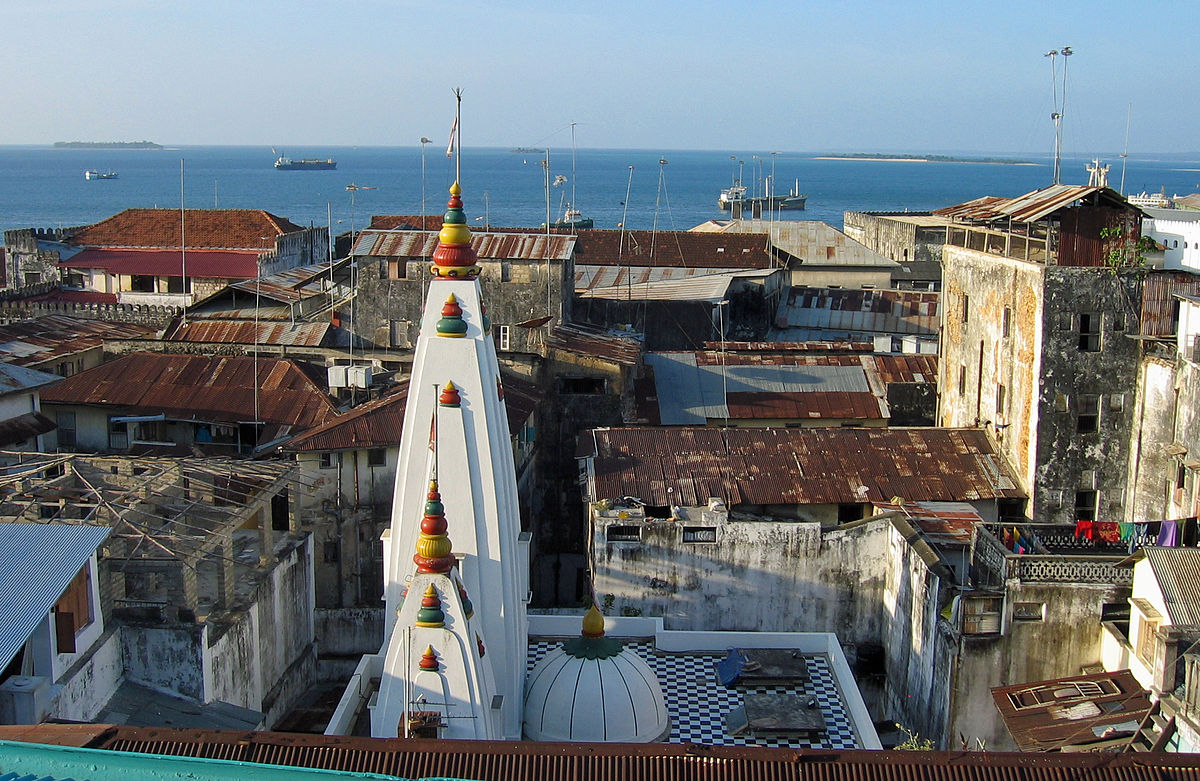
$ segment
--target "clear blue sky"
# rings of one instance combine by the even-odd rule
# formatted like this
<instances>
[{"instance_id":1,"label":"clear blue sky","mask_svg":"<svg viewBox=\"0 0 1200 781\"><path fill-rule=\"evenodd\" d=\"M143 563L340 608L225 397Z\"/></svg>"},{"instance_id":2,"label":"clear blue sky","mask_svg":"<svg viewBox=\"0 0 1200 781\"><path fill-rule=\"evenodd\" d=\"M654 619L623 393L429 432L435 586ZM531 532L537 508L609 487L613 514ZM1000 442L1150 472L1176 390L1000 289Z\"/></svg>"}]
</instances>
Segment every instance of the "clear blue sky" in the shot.
<instances>
[{"instance_id":1,"label":"clear blue sky","mask_svg":"<svg viewBox=\"0 0 1200 781\"><path fill-rule=\"evenodd\" d=\"M428 2L373 0L274 3L70 0L42 3L8 0L0 5L0 90L6 109L0 144L36 144L62 140L152 140L166 144L268 145L316 154L325 145L415 145L423 134L444 145L453 113L452 87L463 87L464 146L568 145L570 122L577 122L578 146L671 149L769 148L784 151L984 152L1046 155L1053 140L1050 49L1071 45L1063 151L1079 155L1120 152L1125 145L1127 109L1133 103L1131 149L1140 154L1200 149L1200 81L1195 78L1200 1L911 2L886 1L670 2L664 0Z\"/></svg>"}]
</instances>

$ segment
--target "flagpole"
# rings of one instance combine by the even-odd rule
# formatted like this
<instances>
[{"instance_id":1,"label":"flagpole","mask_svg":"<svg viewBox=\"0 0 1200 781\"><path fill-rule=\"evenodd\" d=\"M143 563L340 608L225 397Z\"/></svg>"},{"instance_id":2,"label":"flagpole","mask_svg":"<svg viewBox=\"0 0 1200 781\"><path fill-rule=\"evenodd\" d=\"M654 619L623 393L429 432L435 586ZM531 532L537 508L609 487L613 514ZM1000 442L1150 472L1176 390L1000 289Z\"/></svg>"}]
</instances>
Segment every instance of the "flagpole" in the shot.
<instances>
[{"instance_id":1,"label":"flagpole","mask_svg":"<svg viewBox=\"0 0 1200 781\"><path fill-rule=\"evenodd\" d=\"M456 99L456 107L455 128L459 133L456 142L455 149L456 181L461 185L461 132L460 128L461 110L461 104L462 88L455 88L454 92Z\"/></svg>"}]
</instances>

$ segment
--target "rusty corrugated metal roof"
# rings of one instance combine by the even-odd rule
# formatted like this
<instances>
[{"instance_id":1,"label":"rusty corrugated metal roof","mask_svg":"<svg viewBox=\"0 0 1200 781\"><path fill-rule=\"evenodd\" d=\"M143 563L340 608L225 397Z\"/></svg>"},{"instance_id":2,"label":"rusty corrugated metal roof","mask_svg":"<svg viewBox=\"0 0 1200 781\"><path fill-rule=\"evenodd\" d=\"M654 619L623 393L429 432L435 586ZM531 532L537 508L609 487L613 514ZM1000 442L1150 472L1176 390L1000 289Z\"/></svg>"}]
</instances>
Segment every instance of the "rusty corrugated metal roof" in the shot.
<instances>
[{"instance_id":1,"label":"rusty corrugated metal roof","mask_svg":"<svg viewBox=\"0 0 1200 781\"><path fill-rule=\"evenodd\" d=\"M940 293L924 291L820 288L793 287L785 303L778 309L776 326L782 329L790 328L815 329L868 334L909 334L931 336L937 334L940 325L939 310Z\"/></svg>"},{"instance_id":2,"label":"rusty corrugated metal roof","mask_svg":"<svg viewBox=\"0 0 1200 781\"><path fill-rule=\"evenodd\" d=\"M1140 211L1125 200L1120 194L1108 187L1069 185L1058 184L1039 189L1013 198L986 196L953 206L935 210L934 214L954 219L976 221L989 221L1001 218L1008 218L1018 222L1035 222L1086 198L1092 198L1135 211Z\"/></svg>"},{"instance_id":3,"label":"rusty corrugated metal roof","mask_svg":"<svg viewBox=\"0 0 1200 781\"><path fill-rule=\"evenodd\" d=\"M607 359L623 365L636 365L640 359L642 351L642 343L633 337L590 328L576 324L561 324L554 327L547 339L546 345L549 349Z\"/></svg>"},{"instance_id":4,"label":"rusty corrugated metal roof","mask_svg":"<svg viewBox=\"0 0 1200 781\"><path fill-rule=\"evenodd\" d=\"M1166 337L1175 336L1177 307L1175 298L1176 294L1191 295L1200 294L1200 277L1192 273L1181 271L1152 271L1146 275L1142 287L1142 295L1140 319L1140 332L1142 336Z\"/></svg>"},{"instance_id":5,"label":"rusty corrugated metal roof","mask_svg":"<svg viewBox=\"0 0 1200 781\"><path fill-rule=\"evenodd\" d=\"M200 343L222 343L317 347L322 345L332 326L327 322L236 321L224 320L191 320L175 329L168 337L169 341Z\"/></svg>"},{"instance_id":6,"label":"rusty corrugated metal roof","mask_svg":"<svg viewBox=\"0 0 1200 781\"><path fill-rule=\"evenodd\" d=\"M6 420L0 420L0 447L6 447L32 439L37 436L53 430L57 428L57 424L38 412L28 412Z\"/></svg>"},{"instance_id":7,"label":"rusty corrugated metal roof","mask_svg":"<svg viewBox=\"0 0 1200 781\"><path fill-rule=\"evenodd\" d=\"M328 296L328 292L322 284L330 273L330 266L326 264L313 264L284 270L255 279L239 281L227 286L233 289L285 303L291 303L318 296Z\"/></svg>"},{"instance_id":8,"label":"rusty corrugated metal roof","mask_svg":"<svg viewBox=\"0 0 1200 781\"><path fill-rule=\"evenodd\" d=\"M574 286L576 291L588 290L600 288L631 288L639 285L656 284L663 281L670 281L736 272L740 270L735 268L654 267L621 265L617 266L597 265L585 265L576 263L575 268L575 279Z\"/></svg>"},{"instance_id":9,"label":"rusty corrugated metal roof","mask_svg":"<svg viewBox=\"0 0 1200 781\"><path fill-rule=\"evenodd\" d=\"M42 402L50 404L91 405L165 415L172 418L224 422L260 421L304 428L318 425L336 416L336 408L324 391L293 360L261 357L227 356L200 356L133 353L72 376L42 392Z\"/></svg>"},{"instance_id":10,"label":"rusty corrugated metal roof","mask_svg":"<svg viewBox=\"0 0 1200 781\"><path fill-rule=\"evenodd\" d=\"M938 359L936 355L902 355L862 352L862 348L870 349L870 345L861 345L858 352L815 354L776 349L778 343L753 343L749 349L746 343L738 343L736 348L727 349L724 353L719 349L708 349L694 353L697 366L741 366L745 365L810 366L862 366L866 372L877 374L883 383L932 383L937 381ZM753 344L762 344L761 351L753 351ZM817 343L817 347L826 347L826 343ZM705 343L714 348L715 343Z\"/></svg>"},{"instance_id":11,"label":"rusty corrugated metal roof","mask_svg":"<svg viewBox=\"0 0 1200 781\"><path fill-rule=\"evenodd\" d=\"M1000 687L991 688L994 703L1011 735L1023 752L1087 751L1088 744L1104 743L1116 736L1101 737L1105 729L1097 733L1093 728L1112 728L1117 725L1141 722L1151 708L1150 698L1129 670L1120 670ZM1152 756L1140 752L1139 757Z\"/></svg>"},{"instance_id":12,"label":"rusty corrugated metal roof","mask_svg":"<svg viewBox=\"0 0 1200 781\"><path fill-rule=\"evenodd\" d=\"M180 211L175 209L132 208L76 232L68 240L73 246L163 248L177 249L181 242L181 227L189 249L254 250L261 252L273 249L275 236L305 230L291 222L260 209L186 209L183 227L180 223Z\"/></svg>"},{"instance_id":13,"label":"rusty corrugated metal roof","mask_svg":"<svg viewBox=\"0 0 1200 781\"><path fill-rule=\"evenodd\" d=\"M36 365L51 362L61 357L73 355L100 347L105 339L141 338L153 333L153 329L142 325L76 318L62 315L49 315L33 319L0 326L0 361L22 366Z\"/></svg>"},{"instance_id":14,"label":"rusty corrugated metal roof","mask_svg":"<svg viewBox=\"0 0 1200 781\"><path fill-rule=\"evenodd\" d=\"M887 417L886 404L870 392L828 391L824 392L731 392L726 395L730 420L762 420L767 419L806 420L881 420Z\"/></svg>"},{"instance_id":15,"label":"rusty corrugated metal roof","mask_svg":"<svg viewBox=\"0 0 1200 781\"><path fill-rule=\"evenodd\" d=\"M946 218L977 221L986 221L996 218L999 214L996 207L1009 200L1003 197L993 196L983 196L963 203L932 211L932 213Z\"/></svg>"},{"instance_id":16,"label":"rusty corrugated metal roof","mask_svg":"<svg viewBox=\"0 0 1200 781\"><path fill-rule=\"evenodd\" d=\"M483 781L545 781L551 779L610 781L683 781L690 778L711 781L983 781L1198 781L1200 766L1194 755L1168 753L1106 754L1058 754L1033 757L1017 752L837 751L657 744L554 743L364 738L269 732L239 732L95 725L0 726L0 739L178 756L192 756L277 765L320 768L349 773L378 773L407 778L459 778Z\"/></svg>"},{"instance_id":17,"label":"rusty corrugated metal roof","mask_svg":"<svg viewBox=\"0 0 1200 781\"><path fill-rule=\"evenodd\" d=\"M701 506L710 497L723 497L728 504L829 504L886 501L898 496L908 501L969 501L1024 497L1013 471L982 429L901 428L729 429L685 427L597 429L581 433L577 443L577 456L595 455L596 496L600 499L634 495L653 505Z\"/></svg>"},{"instance_id":18,"label":"rusty corrugated metal roof","mask_svg":"<svg viewBox=\"0 0 1200 781\"><path fill-rule=\"evenodd\" d=\"M574 255L577 263L591 265L741 269L752 268L759 269L770 268L774 265L768 249L768 237L762 234L744 233L710 233L683 231L651 231L579 230Z\"/></svg>"},{"instance_id":19,"label":"rusty corrugated metal roof","mask_svg":"<svg viewBox=\"0 0 1200 781\"><path fill-rule=\"evenodd\" d=\"M924 532L942 541L948 538L958 543L969 545L974 534L976 523L981 523L983 519L975 508L967 503L957 502L906 502L900 505L888 502L875 502L875 507L882 512L895 512L905 517Z\"/></svg>"},{"instance_id":20,"label":"rusty corrugated metal roof","mask_svg":"<svg viewBox=\"0 0 1200 781\"><path fill-rule=\"evenodd\" d=\"M488 232L472 230L472 245L480 259L507 259L537 261L570 259L575 251L575 236L535 233ZM438 233L429 231L390 231L366 230L358 235L352 254L358 256L372 256L418 258L431 257L437 246Z\"/></svg>"}]
</instances>

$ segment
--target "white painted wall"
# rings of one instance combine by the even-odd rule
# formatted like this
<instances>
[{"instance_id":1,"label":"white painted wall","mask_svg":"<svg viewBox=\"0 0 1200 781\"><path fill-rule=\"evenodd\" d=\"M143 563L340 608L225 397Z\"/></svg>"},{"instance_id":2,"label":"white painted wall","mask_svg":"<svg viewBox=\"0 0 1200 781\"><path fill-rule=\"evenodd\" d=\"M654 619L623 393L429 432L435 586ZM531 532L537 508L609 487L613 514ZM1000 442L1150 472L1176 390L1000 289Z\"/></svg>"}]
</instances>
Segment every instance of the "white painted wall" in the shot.
<instances>
[{"instance_id":1,"label":"white painted wall","mask_svg":"<svg viewBox=\"0 0 1200 781\"><path fill-rule=\"evenodd\" d=\"M1162 217L1148 218L1143 221L1143 233L1166 247L1164 255L1164 268L1200 272L1200 219L1186 219L1183 215L1194 214L1190 212L1182 212L1179 218Z\"/></svg>"},{"instance_id":2,"label":"white painted wall","mask_svg":"<svg viewBox=\"0 0 1200 781\"><path fill-rule=\"evenodd\" d=\"M93 648L89 648L81 663L70 669L60 682L62 687L47 717L75 721L92 721L107 703L123 680L123 662L121 650L121 629L109 633Z\"/></svg>"}]
</instances>

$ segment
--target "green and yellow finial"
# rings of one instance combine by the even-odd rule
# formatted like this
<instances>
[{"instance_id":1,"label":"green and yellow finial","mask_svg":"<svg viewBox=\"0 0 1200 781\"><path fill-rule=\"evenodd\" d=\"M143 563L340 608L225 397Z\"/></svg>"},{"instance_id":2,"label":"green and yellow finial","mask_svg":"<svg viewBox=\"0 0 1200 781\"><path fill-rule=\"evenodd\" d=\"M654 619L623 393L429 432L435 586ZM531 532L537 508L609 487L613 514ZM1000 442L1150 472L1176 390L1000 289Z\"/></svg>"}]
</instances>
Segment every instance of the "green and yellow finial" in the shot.
<instances>
[{"instance_id":1,"label":"green and yellow finial","mask_svg":"<svg viewBox=\"0 0 1200 781\"><path fill-rule=\"evenodd\" d=\"M431 480L426 502L425 513L420 525L420 531L413 560L419 573L447 574L457 561L451 553L452 544L446 532L448 527L444 515L444 509L436 480Z\"/></svg>"},{"instance_id":2,"label":"green and yellow finial","mask_svg":"<svg viewBox=\"0 0 1200 781\"><path fill-rule=\"evenodd\" d=\"M443 279L473 279L481 272L477 262L477 255L471 244L472 238L462 207L461 188L456 180L449 190L451 195L438 238L438 246L434 252L431 272L435 277Z\"/></svg>"},{"instance_id":3,"label":"green and yellow finial","mask_svg":"<svg viewBox=\"0 0 1200 781\"><path fill-rule=\"evenodd\" d=\"M466 335L468 328L467 324L463 317L463 311L455 295L451 292L443 306L441 312L442 316L436 324L436 331L439 337L460 338Z\"/></svg>"},{"instance_id":4,"label":"green and yellow finial","mask_svg":"<svg viewBox=\"0 0 1200 781\"><path fill-rule=\"evenodd\" d=\"M430 583L425 592L417 615L416 626L436 628L443 627L445 618L442 608L440 598L432 583Z\"/></svg>"}]
</instances>

